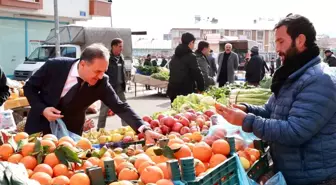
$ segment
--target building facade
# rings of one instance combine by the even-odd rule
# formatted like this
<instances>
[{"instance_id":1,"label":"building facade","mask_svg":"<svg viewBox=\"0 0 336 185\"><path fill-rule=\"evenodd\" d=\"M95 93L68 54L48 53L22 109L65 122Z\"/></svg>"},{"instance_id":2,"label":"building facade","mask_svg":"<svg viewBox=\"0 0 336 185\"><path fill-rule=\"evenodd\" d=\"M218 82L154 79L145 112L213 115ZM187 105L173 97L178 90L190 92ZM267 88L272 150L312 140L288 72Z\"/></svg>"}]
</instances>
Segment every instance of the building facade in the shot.
<instances>
[{"instance_id":1,"label":"building facade","mask_svg":"<svg viewBox=\"0 0 336 185\"><path fill-rule=\"evenodd\" d=\"M54 7L53 0L0 0L0 64L6 75L11 76L16 66L24 61L37 46L41 45L51 29L54 28ZM77 21L83 21L91 19L92 16L111 16L111 3L107 0L58 0L58 5L60 26L74 23Z\"/></svg>"},{"instance_id":2,"label":"building facade","mask_svg":"<svg viewBox=\"0 0 336 185\"><path fill-rule=\"evenodd\" d=\"M203 26L201 25L197 28L175 28L171 29L172 47L174 48L180 43L181 37L183 33L188 32L192 33L198 40L207 40L210 36L212 45L216 42L213 38L218 37L217 42L218 42L225 37L230 37L236 39L245 39L256 41L261 51L266 52L275 52L274 32L271 26L264 26L264 28L257 26L250 26L253 28L248 28L248 26L244 29L242 25L237 28L226 28L225 24L216 24L208 26L210 25Z\"/></svg>"},{"instance_id":3,"label":"building facade","mask_svg":"<svg viewBox=\"0 0 336 185\"><path fill-rule=\"evenodd\" d=\"M133 52L133 56L138 57L143 57L148 55L149 54L153 56L160 57L169 57L173 55L173 50L171 46L171 41L169 40L165 40L149 38L135 38L133 35L132 40Z\"/></svg>"}]
</instances>

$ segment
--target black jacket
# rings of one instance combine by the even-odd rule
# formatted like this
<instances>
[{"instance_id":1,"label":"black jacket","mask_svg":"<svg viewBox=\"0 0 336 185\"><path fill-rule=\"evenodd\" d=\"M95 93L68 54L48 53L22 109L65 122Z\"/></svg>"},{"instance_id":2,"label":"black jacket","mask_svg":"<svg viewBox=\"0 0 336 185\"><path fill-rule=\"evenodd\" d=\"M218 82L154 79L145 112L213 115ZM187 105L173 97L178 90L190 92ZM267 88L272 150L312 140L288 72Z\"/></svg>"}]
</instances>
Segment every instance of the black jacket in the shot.
<instances>
[{"instance_id":1,"label":"black jacket","mask_svg":"<svg viewBox=\"0 0 336 185\"><path fill-rule=\"evenodd\" d=\"M326 58L326 64L327 62L329 66L332 67L336 67L336 57L333 55L330 56Z\"/></svg>"},{"instance_id":2,"label":"black jacket","mask_svg":"<svg viewBox=\"0 0 336 185\"><path fill-rule=\"evenodd\" d=\"M49 122L42 114L44 109L48 107L57 107L60 103L62 91L72 66L77 60L70 58L57 58L49 60L29 78L24 87L25 95L30 103L31 109L28 116L25 128L25 131L29 134L40 132L44 132L44 134L50 132ZM80 90L80 96L76 96L76 101L70 104L67 108L71 112L69 113L63 112L64 118L62 118L66 125L69 131L76 133L81 135L82 128L85 120L85 111L90 105L98 100L100 100L122 119L126 122L136 131L137 131L139 127L143 125L142 119L132 110L128 104L121 101L110 84L108 76L104 75L102 79L97 82L94 86L89 86L88 83L84 83Z\"/></svg>"},{"instance_id":3,"label":"black jacket","mask_svg":"<svg viewBox=\"0 0 336 185\"><path fill-rule=\"evenodd\" d=\"M111 56L109 60L109 65L107 70L106 73L109 77L109 82L115 90L118 84L119 86L118 81L119 81L118 76L118 63L121 64L122 70L123 70L122 81L121 88L122 86L123 91L125 91L126 87L126 76L125 63L122 56L119 57L119 62L117 59L112 53Z\"/></svg>"},{"instance_id":4,"label":"black jacket","mask_svg":"<svg viewBox=\"0 0 336 185\"><path fill-rule=\"evenodd\" d=\"M250 59L245 65L245 69L246 73L245 77L247 82L252 83L259 83L261 80L263 73L263 71L261 70L265 69L264 66L264 62L260 56L258 55L252 55Z\"/></svg>"},{"instance_id":5,"label":"black jacket","mask_svg":"<svg viewBox=\"0 0 336 185\"><path fill-rule=\"evenodd\" d=\"M167 94L171 97L171 96L182 95L186 95L195 92L195 88L200 91L204 91L204 80L199 66L195 55L187 45L181 44L175 49L175 53L171 60L169 64L170 75Z\"/></svg>"},{"instance_id":6,"label":"black jacket","mask_svg":"<svg viewBox=\"0 0 336 185\"><path fill-rule=\"evenodd\" d=\"M7 78L5 74L4 73L0 67L0 105L1 107L6 100L7 100L10 95L9 88L7 85Z\"/></svg>"}]
</instances>

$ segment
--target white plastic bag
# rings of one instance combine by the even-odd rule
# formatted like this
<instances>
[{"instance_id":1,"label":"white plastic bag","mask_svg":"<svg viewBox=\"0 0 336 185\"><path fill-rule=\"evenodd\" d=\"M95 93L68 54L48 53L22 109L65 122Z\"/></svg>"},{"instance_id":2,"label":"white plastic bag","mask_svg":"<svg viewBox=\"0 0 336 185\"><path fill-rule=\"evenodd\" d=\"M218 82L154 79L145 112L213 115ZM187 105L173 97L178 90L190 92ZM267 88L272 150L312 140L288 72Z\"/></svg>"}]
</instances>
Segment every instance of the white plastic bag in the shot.
<instances>
[{"instance_id":1,"label":"white plastic bag","mask_svg":"<svg viewBox=\"0 0 336 185\"><path fill-rule=\"evenodd\" d=\"M0 113L0 129L16 129L16 126L15 121L13 115L13 111L11 110L1 110Z\"/></svg>"},{"instance_id":2,"label":"white plastic bag","mask_svg":"<svg viewBox=\"0 0 336 185\"><path fill-rule=\"evenodd\" d=\"M67 136L71 137L74 141L78 142L81 138L82 137L78 135L67 130L66 126L62 119L57 119L56 121L52 122L50 122L50 127L52 134L56 136L59 139L65 136Z\"/></svg>"}]
</instances>

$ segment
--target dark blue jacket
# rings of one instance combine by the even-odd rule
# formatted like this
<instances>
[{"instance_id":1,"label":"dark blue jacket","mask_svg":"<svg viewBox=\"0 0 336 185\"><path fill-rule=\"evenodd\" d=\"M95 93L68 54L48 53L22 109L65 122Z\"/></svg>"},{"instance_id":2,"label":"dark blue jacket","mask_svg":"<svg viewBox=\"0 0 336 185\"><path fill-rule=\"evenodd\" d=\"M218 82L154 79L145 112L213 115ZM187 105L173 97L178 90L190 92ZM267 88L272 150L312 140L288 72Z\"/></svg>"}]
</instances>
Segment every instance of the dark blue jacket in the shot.
<instances>
[{"instance_id":1,"label":"dark blue jacket","mask_svg":"<svg viewBox=\"0 0 336 185\"><path fill-rule=\"evenodd\" d=\"M252 132L258 137L266 141L271 142L271 152L276 171L281 171L285 177L288 185L301 185L316 184L324 180L336 178L336 77L335 72L325 64L321 62L318 56L290 76L285 84L280 91L277 99L273 95L265 106L261 107L247 105L249 115L245 119L243 125L243 130Z\"/></svg>"}]
</instances>

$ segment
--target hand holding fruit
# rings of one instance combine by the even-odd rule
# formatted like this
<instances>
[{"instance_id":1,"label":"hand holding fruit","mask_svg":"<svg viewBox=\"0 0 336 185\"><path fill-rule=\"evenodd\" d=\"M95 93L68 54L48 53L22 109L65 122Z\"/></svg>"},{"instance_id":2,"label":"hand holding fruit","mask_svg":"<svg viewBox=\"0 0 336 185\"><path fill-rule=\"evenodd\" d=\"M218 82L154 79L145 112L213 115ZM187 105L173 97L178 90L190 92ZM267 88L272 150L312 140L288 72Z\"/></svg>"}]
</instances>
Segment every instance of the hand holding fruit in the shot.
<instances>
[{"instance_id":1,"label":"hand holding fruit","mask_svg":"<svg viewBox=\"0 0 336 185\"><path fill-rule=\"evenodd\" d=\"M156 142L154 141L160 139L163 135L162 135L151 130L146 130L144 134L145 134L146 144L153 144Z\"/></svg>"},{"instance_id":2,"label":"hand holding fruit","mask_svg":"<svg viewBox=\"0 0 336 185\"><path fill-rule=\"evenodd\" d=\"M246 113L240 109L238 108L229 108L225 106L220 104L217 104L215 105L217 113L221 115L230 123L234 125L241 126L242 126L244 120L246 116Z\"/></svg>"},{"instance_id":3,"label":"hand holding fruit","mask_svg":"<svg viewBox=\"0 0 336 185\"><path fill-rule=\"evenodd\" d=\"M61 115L61 111L60 111L53 107L48 107L44 109L42 114L43 114L44 117L50 122L50 121L54 121L60 118L63 118L63 115Z\"/></svg>"}]
</instances>

